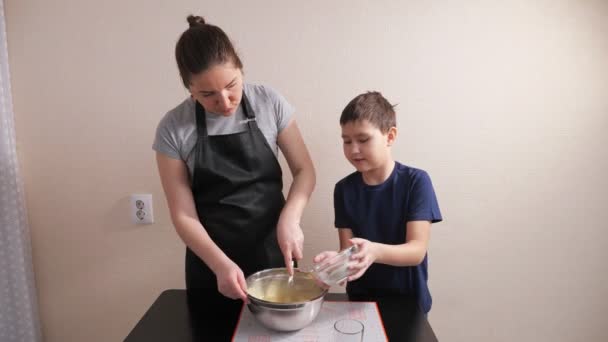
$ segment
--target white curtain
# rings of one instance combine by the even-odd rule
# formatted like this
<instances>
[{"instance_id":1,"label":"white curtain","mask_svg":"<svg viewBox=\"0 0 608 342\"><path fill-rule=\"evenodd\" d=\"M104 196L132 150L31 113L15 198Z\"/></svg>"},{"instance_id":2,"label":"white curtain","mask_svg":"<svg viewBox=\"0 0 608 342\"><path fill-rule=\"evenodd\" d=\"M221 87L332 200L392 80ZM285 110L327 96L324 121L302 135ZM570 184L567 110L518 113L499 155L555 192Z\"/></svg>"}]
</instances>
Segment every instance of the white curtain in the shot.
<instances>
[{"instance_id":1,"label":"white curtain","mask_svg":"<svg viewBox=\"0 0 608 342\"><path fill-rule=\"evenodd\" d=\"M7 43L4 13L4 1L0 0L0 341L4 342L23 341L42 341L41 336L31 255L29 232L27 224L23 187L20 180L16 149L15 129L9 75Z\"/></svg>"}]
</instances>

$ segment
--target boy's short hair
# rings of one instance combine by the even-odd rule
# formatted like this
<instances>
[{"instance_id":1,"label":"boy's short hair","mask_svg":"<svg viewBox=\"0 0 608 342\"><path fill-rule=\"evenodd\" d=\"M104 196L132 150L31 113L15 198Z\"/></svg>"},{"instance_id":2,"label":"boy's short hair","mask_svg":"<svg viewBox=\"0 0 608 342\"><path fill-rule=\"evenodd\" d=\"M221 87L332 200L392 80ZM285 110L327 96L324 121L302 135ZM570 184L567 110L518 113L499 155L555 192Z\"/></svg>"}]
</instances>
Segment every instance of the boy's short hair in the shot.
<instances>
[{"instance_id":1,"label":"boy's short hair","mask_svg":"<svg viewBox=\"0 0 608 342\"><path fill-rule=\"evenodd\" d=\"M350 122L353 122L361 120L366 120L379 129L383 133L387 133L391 127L396 127L396 117L394 109L394 105L391 104L384 98L380 92L374 91L368 91L368 92L358 95L348 103L342 112L340 119L340 125L344 125Z\"/></svg>"}]
</instances>

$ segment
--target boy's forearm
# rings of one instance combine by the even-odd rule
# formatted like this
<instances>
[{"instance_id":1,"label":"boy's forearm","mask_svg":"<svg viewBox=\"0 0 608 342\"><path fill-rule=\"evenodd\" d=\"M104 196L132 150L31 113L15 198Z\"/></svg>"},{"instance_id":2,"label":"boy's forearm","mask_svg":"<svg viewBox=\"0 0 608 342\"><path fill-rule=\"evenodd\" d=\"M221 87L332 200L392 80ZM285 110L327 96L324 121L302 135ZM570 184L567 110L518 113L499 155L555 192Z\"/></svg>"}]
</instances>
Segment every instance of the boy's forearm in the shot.
<instances>
[{"instance_id":1,"label":"boy's forearm","mask_svg":"<svg viewBox=\"0 0 608 342\"><path fill-rule=\"evenodd\" d=\"M376 258L375 262L395 266L415 266L420 264L423 260L426 254L426 244L420 241L415 241L415 240L399 245L391 245L378 243L374 243L376 254Z\"/></svg>"},{"instance_id":2,"label":"boy's forearm","mask_svg":"<svg viewBox=\"0 0 608 342\"><path fill-rule=\"evenodd\" d=\"M352 245L351 241L349 240L353 238L353 234L351 229L347 228L339 228L338 230L340 247L339 250L342 250Z\"/></svg>"}]
</instances>

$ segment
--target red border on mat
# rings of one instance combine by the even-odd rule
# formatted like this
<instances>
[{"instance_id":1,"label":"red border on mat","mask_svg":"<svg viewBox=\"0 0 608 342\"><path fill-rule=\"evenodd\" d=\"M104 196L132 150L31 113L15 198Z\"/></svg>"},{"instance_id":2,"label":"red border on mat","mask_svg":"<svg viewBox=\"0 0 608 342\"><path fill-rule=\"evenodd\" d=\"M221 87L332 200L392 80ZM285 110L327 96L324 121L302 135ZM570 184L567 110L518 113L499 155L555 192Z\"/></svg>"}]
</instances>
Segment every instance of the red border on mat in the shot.
<instances>
[{"instance_id":1,"label":"red border on mat","mask_svg":"<svg viewBox=\"0 0 608 342\"><path fill-rule=\"evenodd\" d=\"M238 317L237 323L233 332L233 334L231 340L233 342L234 342L236 335L236 333L240 324L241 320L241 317L246 304L247 303L243 303L241 310Z\"/></svg>"}]
</instances>

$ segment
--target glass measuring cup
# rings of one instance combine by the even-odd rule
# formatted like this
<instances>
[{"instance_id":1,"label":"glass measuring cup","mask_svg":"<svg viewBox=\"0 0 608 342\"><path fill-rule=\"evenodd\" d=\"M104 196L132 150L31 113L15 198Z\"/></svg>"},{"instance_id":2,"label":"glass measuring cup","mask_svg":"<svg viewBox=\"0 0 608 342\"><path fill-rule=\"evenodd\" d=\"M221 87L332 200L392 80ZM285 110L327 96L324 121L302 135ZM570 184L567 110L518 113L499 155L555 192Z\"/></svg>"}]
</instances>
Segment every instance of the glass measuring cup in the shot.
<instances>
[{"instance_id":1,"label":"glass measuring cup","mask_svg":"<svg viewBox=\"0 0 608 342\"><path fill-rule=\"evenodd\" d=\"M325 286L329 287L343 282L350 274L348 267L349 265L351 256L358 251L357 245L353 245L344 249L337 254L320 262L312 267L312 275Z\"/></svg>"},{"instance_id":2,"label":"glass measuring cup","mask_svg":"<svg viewBox=\"0 0 608 342\"><path fill-rule=\"evenodd\" d=\"M334 327L334 337L335 341L340 342L359 342L363 341L364 333L364 324L358 320L350 319L342 319L335 322Z\"/></svg>"}]
</instances>

